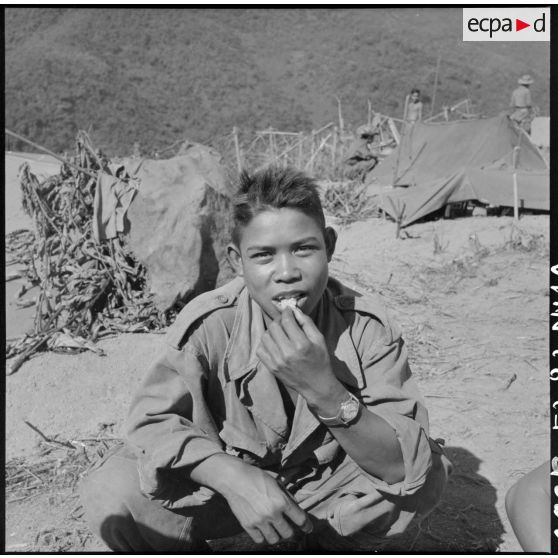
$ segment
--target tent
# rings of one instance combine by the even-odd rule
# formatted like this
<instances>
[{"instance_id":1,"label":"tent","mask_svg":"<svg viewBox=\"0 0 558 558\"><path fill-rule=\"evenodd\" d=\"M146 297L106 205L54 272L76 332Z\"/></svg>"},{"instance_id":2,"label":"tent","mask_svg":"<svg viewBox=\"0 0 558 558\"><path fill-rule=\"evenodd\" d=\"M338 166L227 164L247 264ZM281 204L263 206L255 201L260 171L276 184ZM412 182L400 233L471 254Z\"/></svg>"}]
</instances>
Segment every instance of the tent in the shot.
<instances>
[{"instance_id":1,"label":"tent","mask_svg":"<svg viewBox=\"0 0 558 558\"><path fill-rule=\"evenodd\" d=\"M417 123L407 128L402 135L399 147L367 175L368 194L377 195L378 187L383 188L379 202L381 208L405 226L449 204L474 199L491 205L514 206L514 173L518 191L519 205L524 208L549 211L549 176L548 165L527 134L515 128L506 115L496 117L476 120L464 120L441 123Z\"/></svg>"}]
</instances>

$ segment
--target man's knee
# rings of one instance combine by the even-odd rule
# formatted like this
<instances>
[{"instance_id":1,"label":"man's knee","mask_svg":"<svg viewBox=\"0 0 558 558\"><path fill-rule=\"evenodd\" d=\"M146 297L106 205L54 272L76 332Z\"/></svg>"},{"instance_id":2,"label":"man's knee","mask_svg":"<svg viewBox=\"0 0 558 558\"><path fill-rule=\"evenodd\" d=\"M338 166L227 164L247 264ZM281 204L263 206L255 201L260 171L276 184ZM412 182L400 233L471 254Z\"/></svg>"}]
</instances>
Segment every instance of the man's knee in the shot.
<instances>
[{"instance_id":1,"label":"man's knee","mask_svg":"<svg viewBox=\"0 0 558 558\"><path fill-rule=\"evenodd\" d=\"M118 529L116 523L122 524L131 518L131 510L134 500L140 496L138 481L134 478L135 470L128 465L116 455L112 455L109 459L90 472L81 483L79 492L86 518L92 531L114 549L113 539Z\"/></svg>"},{"instance_id":2,"label":"man's knee","mask_svg":"<svg viewBox=\"0 0 558 558\"><path fill-rule=\"evenodd\" d=\"M136 460L129 448L125 447L114 453L95 467L83 481L80 487L80 494L86 517L92 531L104 541L111 550L141 552L172 552L202 550L206 549L204 539L230 536L239 532L241 528L225 502L216 497L192 506L188 505L171 510L165 507L162 500L151 500L142 493L140 486ZM192 488L184 482L183 490L188 491Z\"/></svg>"}]
</instances>

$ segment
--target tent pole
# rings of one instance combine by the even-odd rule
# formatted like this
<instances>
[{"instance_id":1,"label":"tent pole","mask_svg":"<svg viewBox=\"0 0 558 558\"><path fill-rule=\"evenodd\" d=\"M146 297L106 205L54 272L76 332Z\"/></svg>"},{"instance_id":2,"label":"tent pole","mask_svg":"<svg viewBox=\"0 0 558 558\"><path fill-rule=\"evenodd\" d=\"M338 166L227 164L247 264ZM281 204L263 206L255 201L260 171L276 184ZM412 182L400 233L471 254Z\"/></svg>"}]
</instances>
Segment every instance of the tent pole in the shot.
<instances>
[{"instance_id":1,"label":"tent pole","mask_svg":"<svg viewBox=\"0 0 558 558\"><path fill-rule=\"evenodd\" d=\"M514 220L517 221L519 220L518 197L517 176L517 172L513 172L513 186L514 208Z\"/></svg>"},{"instance_id":2,"label":"tent pole","mask_svg":"<svg viewBox=\"0 0 558 558\"><path fill-rule=\"evenodd\" d=\"M517 168L517 161L519 154L520 147L515 145L513 152L513 166L514 170L513 175L513 191L514 213L514 220L517 221L519 220L518 193L517 174L516 170Z\"/></svg>"}]
</instances>

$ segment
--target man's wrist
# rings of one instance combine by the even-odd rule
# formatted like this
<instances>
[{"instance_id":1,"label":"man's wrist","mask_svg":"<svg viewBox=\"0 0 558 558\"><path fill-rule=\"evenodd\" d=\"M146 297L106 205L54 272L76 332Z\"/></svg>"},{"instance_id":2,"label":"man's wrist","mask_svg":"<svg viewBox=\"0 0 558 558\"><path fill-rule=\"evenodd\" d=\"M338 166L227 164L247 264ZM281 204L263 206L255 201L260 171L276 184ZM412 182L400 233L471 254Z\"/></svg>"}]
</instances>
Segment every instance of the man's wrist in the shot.
<instances>
[{"instance_id":1,"label":"man's wrist","mask_svg":"<svg viewBox=\"0 0 558 558\"><path fill-rule=\"evenodd\" d=\"M244 475L248 476L250 473L251 466L244 462L240 458L229 455L225 453L218 453L209 457L200 464L197 468L202 475L194 475L199 478L191 478L196 482L206 485L227 498L234 494L234 489L237 483L235 481Z\"/></svg>"},{"instance_id":2,"label":"man's wrist","mask_svg":"<svg viewBox=\"0 0 558 558\"><path fill-rule=\"evenodd\" d=\"M317 418L325 425L329 427L336 426L348 426L358 420L361 409L361 404L357 397L351 393L348 393L348 398L339 406L335 415L331 416L326 416L318 415Z\"/></svg>"},{"instance_id":3,"label":"man's wrist","mask_svg":"<svg viewBox=\"0 0 558 558\"><path fill-rule=\"evenodd\" d=\"M321 416L334 416L338 411L341 404L349 398L350 394L340 381L336 381L319 392L315 391L314 392L302 395L306 400L311 411L315 414Z\"/></svg>"}]
</instances>

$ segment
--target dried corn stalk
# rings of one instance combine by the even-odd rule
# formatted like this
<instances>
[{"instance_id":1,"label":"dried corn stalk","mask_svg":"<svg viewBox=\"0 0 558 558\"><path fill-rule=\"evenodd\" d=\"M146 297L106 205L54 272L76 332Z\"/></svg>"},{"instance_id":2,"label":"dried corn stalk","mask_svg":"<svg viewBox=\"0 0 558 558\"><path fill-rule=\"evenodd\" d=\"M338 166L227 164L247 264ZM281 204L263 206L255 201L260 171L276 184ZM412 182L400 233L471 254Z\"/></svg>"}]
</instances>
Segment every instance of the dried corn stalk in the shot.
<instances>
[{"instance_id":1,"label":"dried corn stalk","mask_svg":"<svg viewBox=\"0 0 558 558\"><path fill-rule=\"evenodd\" d=\"M117 332L138 332L163 327L171 316L160 315L146 289L146 270L128 249L123 234L108 240L96 241L93 232L94 200L99 171L112 174L107 159L93 148L87 134L80 132L77 139L76 153L70 165L63 165L59 174L40 183L27 164L22 165L20 176L24 209L32 218L34 231L32 235L19 231L7 237L7 260L26 265L26 278L39 288L33 333L7 345L7 358L19 355L12 365L11 374L35 351L45 349L74 352L91 348L91 344L101 336ZM120 179L131 180L120 168L117 172Z\"/></svg>"}]
</instances>

